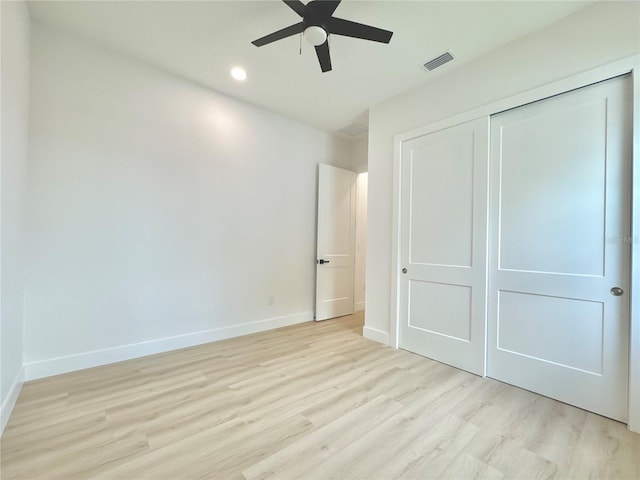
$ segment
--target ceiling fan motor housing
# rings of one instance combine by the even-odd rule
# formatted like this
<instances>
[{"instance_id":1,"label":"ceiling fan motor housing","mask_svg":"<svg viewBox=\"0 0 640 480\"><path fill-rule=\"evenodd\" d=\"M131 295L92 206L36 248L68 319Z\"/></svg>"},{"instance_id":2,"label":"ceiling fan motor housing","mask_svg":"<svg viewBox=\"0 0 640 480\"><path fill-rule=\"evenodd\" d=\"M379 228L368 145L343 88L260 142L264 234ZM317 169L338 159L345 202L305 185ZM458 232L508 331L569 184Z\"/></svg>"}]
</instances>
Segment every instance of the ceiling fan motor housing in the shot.
<instances>
[{"instance_id":1,"label":"ceiling fan motor housing","mask_svg":"<svg viewBox=\"0 0 640 480\"><path fill-rule=\"evenodd\" d=\"M319 27L327 33L329 30L329 22L334 10L332 9L323 8L322 1L320 0L312 0L306 5L306 9L303 18L303 22L305 30L311 27Z\"/></svg>"}]
</instances>

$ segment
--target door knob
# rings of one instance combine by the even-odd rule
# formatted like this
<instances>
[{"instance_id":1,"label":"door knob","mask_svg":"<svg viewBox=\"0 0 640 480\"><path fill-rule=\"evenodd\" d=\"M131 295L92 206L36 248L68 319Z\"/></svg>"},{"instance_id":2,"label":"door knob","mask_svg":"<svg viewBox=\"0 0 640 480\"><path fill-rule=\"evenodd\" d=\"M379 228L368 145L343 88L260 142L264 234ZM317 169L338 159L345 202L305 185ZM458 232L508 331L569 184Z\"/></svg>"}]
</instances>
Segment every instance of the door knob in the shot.
<instances>
[{"instance_id":1,"label":"door knob","mask_svg":"<svg viewBox=\"0 0 640 480\"><path fill-rule=\"evenodd\" d=\"M330 263L330 261L328 260L321 259L317 261L318 264L323 265L323 264Z\"/></svg>"},{"instance_id":2,"label":"door knob","mask_svg":"<svg viewBox=\"0 0 640 480\"><path fill-rule=\"evenodd\" d=\"M405 274L407 273L407 268L402 268L402 273Z\"/></svg>"},{"instance_id":3,"label":"door knob","mask_svg":"<svg viewBox=\"0 0 640 480\"><path fill-rule=\"evenodd\" d=\"M610 293L614 296L622 296L624 293L623 289L619 287L614 287L610 289Z\"/></svg>"}]
</instances>

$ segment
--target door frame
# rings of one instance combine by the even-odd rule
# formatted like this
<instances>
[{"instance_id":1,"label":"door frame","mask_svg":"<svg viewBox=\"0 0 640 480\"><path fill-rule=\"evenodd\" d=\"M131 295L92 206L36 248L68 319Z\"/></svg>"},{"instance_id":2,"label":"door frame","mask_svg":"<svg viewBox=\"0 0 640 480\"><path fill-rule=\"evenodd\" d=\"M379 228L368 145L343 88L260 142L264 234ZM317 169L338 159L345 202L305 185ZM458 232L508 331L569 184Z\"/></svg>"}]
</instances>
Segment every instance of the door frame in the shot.
<instances>
[{"instance_id":1,"label":"door frame","mask_svg":"<svg viewBox=\"0 0 640 480\"><path fill-rule=\"evenodd\" d=\"M400 230L401 159L403 142L443 129L491 115L619 76L627 74L631 74L633 106L632 121L632 193L630 308L629 357L628 430L640 433L640 127L640 55L633 56L601 66L489 104L394 136L392 229L390 326L388 345L398 349L398 338L400 298L399 291ZM485 345L485 372L487 354Z\"/></svg>"}]
</instances>

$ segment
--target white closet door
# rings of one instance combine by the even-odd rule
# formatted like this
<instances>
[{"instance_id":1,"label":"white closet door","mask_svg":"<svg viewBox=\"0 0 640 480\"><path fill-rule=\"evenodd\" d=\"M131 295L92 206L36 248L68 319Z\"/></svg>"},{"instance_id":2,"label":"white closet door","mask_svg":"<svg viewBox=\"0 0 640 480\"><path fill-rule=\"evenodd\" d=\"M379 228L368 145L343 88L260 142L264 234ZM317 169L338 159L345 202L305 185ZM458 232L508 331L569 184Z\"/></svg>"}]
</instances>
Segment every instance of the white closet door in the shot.
<instances>
[{"instance_id":1,"label":"white closet door","mask_svg":"<svg viewBox=\"0 0 640 480\"><path fill-rule=\"evenodd\" d=\"M399 347L480 375L485 372L487 183L488 147L488 117L432 133L403 143L401 155L399 302Z\"/></svg>"},{"instance_id":2,"label":"white closet door","mask_svg":"<svg viewBox=\"0 0 640 480\"><path fill-rule=\"evenodd\" d=\"M488 374L495 378L621 421L627 417L630 244L631 85L627 75L505 112L491 118L491 164L489 332Z\"/></svg>"}]
</instances>

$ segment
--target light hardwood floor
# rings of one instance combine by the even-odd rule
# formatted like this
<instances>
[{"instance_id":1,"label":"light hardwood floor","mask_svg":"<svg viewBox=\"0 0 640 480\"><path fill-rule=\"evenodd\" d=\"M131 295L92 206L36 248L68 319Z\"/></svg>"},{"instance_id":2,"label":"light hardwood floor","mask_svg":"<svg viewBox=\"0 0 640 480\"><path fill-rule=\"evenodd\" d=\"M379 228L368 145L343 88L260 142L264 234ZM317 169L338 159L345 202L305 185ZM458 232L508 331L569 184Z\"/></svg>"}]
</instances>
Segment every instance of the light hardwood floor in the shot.
<instances>
[{"instance_id":1,"label":"light hardwood floor","mask_svg":"<svg viewBox=\"0 0 640 480\"><path fill-rule=\"evenodd\" d=\"M26 383L2 439L1 479L246 479L300 479L559 478L640 479L640 435L630 433L622 424L490 379L484 379L407 352L385 347L361 337L362 315L300 325Z\"/></svg>"}]
</instances>

